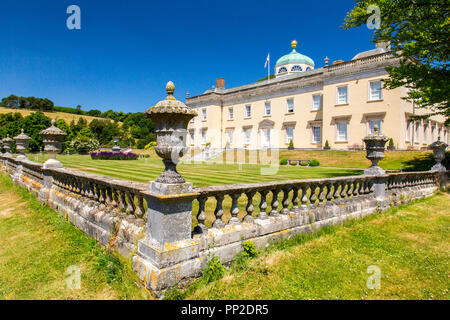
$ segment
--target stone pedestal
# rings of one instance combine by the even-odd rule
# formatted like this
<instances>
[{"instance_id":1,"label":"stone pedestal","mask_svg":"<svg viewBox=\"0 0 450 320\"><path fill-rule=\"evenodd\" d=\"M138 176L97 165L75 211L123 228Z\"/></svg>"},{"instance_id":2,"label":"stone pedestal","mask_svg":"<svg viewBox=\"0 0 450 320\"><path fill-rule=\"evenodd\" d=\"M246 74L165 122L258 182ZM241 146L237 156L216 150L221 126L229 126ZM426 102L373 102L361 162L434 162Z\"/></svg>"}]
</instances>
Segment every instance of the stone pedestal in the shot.
<instances>
[{"instance_id":1,"label":"stone pedestal","mask_svg":"<svg viewBox=\"0 0 450 320\"><path fill-rule=\"evenodd\" d=\"M441 162L445 159L445 151L448 146L447 144L441 141L439 136L438 140L429 146L433 151L434 156L436 163L431 169L431 171L433 171L446 172L447 170L442 164Z\"/></svg>"}]
</instances>

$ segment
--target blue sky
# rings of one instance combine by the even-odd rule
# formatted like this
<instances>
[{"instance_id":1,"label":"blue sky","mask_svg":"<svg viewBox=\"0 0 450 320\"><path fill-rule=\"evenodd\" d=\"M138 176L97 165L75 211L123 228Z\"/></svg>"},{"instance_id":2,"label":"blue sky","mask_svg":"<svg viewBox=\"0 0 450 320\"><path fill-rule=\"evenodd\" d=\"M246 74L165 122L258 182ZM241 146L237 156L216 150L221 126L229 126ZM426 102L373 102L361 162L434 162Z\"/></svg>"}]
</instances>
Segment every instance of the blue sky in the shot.
<instances>
[{"instance_id":1,"label":"blue sky","mask_svg":"<svg viewBox=\"0 0 450 320\"><path fill-rule=\"evenodd\" d=\"M314 59L317 68L323 66L325 55L332 61L339 59L350 60L356 53L375 47L370 41L373 31L365 27L349 30L340 28L348 11L354 6L354 0L324 1L269 1L265 0L253 1L192 1L82 0L35 0L31 1L15 0L2 0L0 4L0 98L11 94L49 98L59 106L74 107L79 103L84 110L93 109L133 112L143 111L165 97L165 83L172 79L176 87L175 96L183 101L187 90L192 95L200 94L214 85L216 77L224 77L228 88L253 82L267 75L264 64L268 51L271 56L271 69L279 57L290 52L290 41L296 39L299 44L296 50ZM67 7L74 4L81 8L81 30L70 30L66 27Z\"/></svg>"}]
</instances>

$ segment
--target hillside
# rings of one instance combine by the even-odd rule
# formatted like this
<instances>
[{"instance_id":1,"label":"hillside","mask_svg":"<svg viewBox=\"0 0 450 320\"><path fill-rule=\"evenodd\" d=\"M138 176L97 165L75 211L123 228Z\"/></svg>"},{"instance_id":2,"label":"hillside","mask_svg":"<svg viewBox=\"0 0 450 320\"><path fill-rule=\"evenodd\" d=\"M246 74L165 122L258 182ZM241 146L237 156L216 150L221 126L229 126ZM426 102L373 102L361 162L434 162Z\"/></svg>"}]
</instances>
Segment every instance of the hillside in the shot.
<instances>
[{"instance_id":1,"label":"hillside","mask_svg":"<svg viewBox=\"0 0 450 320\"><path fill-rule=\"evenodd\" d=\"M105 120L105 118L102 118L84 115L73 114L61 112L44 112L45 115L50 118L58 120L59 119L63 119L66 123L70 123L74 119L76 123L80 117L86 119L89 124L92 120L96 119L100 119ZM21 109L16 109L10 108L0 107L0 113L2 114L9 113L13 113L17 112L21 113L24 117L34 112L36 112L36 110ZM111 119L106 119L109 120Z\"/></svg>"}]
</instances>

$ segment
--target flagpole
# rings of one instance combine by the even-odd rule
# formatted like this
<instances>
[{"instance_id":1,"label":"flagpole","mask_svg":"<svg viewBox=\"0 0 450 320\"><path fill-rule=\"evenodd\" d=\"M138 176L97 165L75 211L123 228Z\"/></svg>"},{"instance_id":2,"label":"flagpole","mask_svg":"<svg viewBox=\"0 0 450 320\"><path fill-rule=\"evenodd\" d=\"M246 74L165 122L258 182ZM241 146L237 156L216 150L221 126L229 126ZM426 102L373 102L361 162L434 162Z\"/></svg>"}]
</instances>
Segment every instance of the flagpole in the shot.
<instances>
[{"instance_id":1,"label":"flagpole","mask_svg":"<svg viewBox=\"0 0 450 320\"><path fill-rule=\"evenodd\" d=\"M269 51L269 55L268 68L268 82L270 82L270 53Z\"/></svg>"}]
</instances>

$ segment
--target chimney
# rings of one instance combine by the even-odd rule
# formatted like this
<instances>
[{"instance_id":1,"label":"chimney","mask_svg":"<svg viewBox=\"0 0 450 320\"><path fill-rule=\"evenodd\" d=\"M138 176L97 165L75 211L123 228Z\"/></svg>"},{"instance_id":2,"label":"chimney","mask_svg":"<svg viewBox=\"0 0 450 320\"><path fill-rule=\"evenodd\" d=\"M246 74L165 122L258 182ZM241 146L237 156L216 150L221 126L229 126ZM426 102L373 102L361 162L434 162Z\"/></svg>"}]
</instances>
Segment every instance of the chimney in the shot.
<instances>
[{"instance_id":1,"label":"chimney","mask_svg":"<svg viewBox=\"0 0 450 320\"><path fill-rule=\"evenodd\" d=\"M225 79L223 78L217 78L216 81L216 88L224 89L225 87Z\"/></svg>"}]
</instances>

